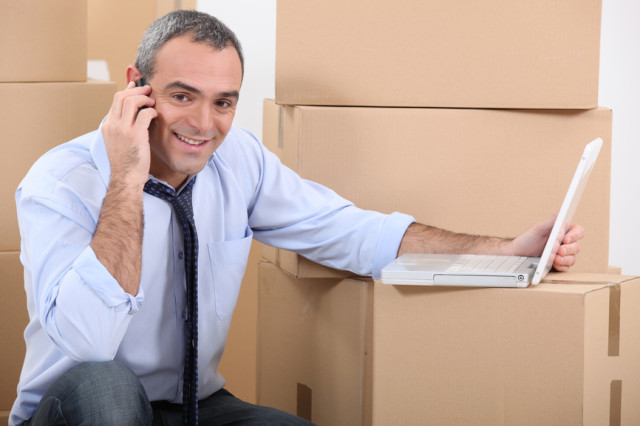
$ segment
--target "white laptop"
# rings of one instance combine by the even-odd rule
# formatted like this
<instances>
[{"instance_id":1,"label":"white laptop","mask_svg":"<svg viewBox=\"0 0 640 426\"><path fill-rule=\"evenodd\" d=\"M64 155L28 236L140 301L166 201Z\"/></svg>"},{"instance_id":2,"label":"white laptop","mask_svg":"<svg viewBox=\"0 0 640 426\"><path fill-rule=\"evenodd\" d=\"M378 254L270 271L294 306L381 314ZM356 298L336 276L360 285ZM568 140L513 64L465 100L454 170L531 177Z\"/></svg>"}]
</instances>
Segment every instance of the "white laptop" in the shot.
<instances>
[{"instance_id":1,"label":"white laptop","mask_svg":"<svg viewBox=\"0 0 640 426\"><path fill-rule=\"evenodd\" d=\"M381 270L381 280L383 284L453 286L502 287L526 287L530 284L538 284L552 267L557 251L571 221L603 143L599 137L586 145L541 257L521 257L517 256L434 254L403 254Z\"/></svg>"}]
</instances>

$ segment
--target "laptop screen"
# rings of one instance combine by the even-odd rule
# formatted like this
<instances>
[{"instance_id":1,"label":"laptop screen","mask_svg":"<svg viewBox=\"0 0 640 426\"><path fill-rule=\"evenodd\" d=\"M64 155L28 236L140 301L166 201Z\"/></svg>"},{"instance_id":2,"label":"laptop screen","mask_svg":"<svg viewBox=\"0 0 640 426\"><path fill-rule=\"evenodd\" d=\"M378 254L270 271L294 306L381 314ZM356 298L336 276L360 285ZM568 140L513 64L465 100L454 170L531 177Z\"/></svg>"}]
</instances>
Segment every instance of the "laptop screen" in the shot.
<instances>
[{"instance_id":1,"label":"laptop screen","mask_svg":"<svg viewBox=\"0 0 640 426\"><path fill-rule=\"evenodd\" d=\"M539 263L532 280L532 284L538 284L542 279L551 269L557 253L566 232L571 224L576 209L603 143L602 138L597 138L586 145L573 178L546 244Z\"/></svg>"}]
</instances>

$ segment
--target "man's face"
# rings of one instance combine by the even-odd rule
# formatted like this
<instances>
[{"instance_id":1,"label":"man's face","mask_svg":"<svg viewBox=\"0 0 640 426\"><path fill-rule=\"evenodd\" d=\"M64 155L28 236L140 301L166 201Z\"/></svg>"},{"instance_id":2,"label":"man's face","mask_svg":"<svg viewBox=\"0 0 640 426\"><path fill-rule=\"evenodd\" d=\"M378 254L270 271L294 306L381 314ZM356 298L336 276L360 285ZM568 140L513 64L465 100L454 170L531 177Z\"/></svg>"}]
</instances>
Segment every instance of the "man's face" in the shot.
<instances>
[{"instance_id":1,"label":"man's face","mask_svg":"<svg viewBox=\"0 0 640 426\"><path fill-rule=\"evenodd\" d=\"M190 175L196 174L204 168L209 158L220 145L230 130L235 113L242 79L242 71L239 56L234 48L228 47L222 50L217 50L207 44L193 42L190 34L171 39L158 52L156 58L156 72L148 82L152 88L151 96L155 99L155 107L159 115L151 123L149 130L151 157L150 174L177 188Z\"/></svg>"}]
</instances>

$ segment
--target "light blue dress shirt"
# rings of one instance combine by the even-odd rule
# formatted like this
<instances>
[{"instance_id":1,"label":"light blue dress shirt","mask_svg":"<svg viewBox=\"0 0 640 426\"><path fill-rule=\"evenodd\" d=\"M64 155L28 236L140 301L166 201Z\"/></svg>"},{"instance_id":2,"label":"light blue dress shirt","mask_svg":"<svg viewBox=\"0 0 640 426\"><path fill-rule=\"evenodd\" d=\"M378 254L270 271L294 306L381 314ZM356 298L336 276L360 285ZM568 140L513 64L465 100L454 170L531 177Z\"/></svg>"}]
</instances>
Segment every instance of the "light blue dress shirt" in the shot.
<instances>
[{"instance_id":1,"label":"light blue dress shirt","mask_svg":"<svg viewBox=\"0 0 640 426\"><path fill-rule=\"evenodd\" d=\"M44 392L66 370L82 361L118 360L133 370L140 379L150 399L181 402L184 347L185 280L182 232L169 203L144 193L144 226L141 283L139 293L134 297L126 293L98 260L90 246L110 179L110 165L100 129L53 149L36 162L18 188L16 199L22 243L21 251L30 320L25 332L27 350L18 388L18 397L11 412L10 423L17 424L31 417ZM286 167L249 132L234 127L200 173L193 190L193 203L199 242L199 396L205 398L226 384L217 369L225 344L232 314L236 304L252 238L267 244L294 251L328 266L378 278L381 268L395 257L403 234L414 218L398 213L387 215L359 209L327 188L303 179Z\"/></svg>"}]
</instances>

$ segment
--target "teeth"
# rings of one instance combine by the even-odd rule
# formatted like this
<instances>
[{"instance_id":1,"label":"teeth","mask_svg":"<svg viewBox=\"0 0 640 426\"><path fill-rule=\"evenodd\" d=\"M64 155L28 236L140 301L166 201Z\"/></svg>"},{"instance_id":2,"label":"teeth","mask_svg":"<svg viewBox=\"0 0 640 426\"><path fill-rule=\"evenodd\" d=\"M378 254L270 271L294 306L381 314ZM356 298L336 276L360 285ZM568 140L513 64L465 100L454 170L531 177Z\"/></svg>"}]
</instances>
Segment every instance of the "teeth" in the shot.
<instances>
[{"instance_id":1,"label":"teeth","mask_svg":"<svg viewBox=\"0 0 640 426\"><path fill-rule=\"evenodd\" d=\"M206 141L200 141L191 139L176 133L176 136L181 140L189 144L194 145L198 145L203 143Z\"/></svg>"}]
</instances>

